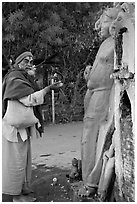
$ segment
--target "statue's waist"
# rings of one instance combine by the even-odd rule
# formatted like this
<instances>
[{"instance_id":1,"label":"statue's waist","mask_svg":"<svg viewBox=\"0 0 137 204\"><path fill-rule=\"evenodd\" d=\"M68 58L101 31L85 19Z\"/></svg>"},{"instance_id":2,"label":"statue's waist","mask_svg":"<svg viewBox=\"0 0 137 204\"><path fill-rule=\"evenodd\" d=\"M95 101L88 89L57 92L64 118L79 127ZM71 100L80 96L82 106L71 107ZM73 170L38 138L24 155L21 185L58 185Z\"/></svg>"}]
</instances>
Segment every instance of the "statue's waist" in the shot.
<instances>
[{"instance_id":1,"label":"statue's waist","mask_svg":"<svg viewBox=\"0 0 137 204\"><path fill-rule=\"evenodd\" d=\"M100 87L90 90L92 92L102 91L107 90L111 90L112 87Z\"/></svg>"},{"instance_id":2,"label":"statue's waist","mask_svg":"<svg viewBox=\"0 0 137 204\"><path fill-rule=\"evenodd\" d=\"M91 95L86 95L84 101L85 114L85 118L89 117L89 118L102 117L108 113L109 104L109 100L111 91L111 89L97 89L95 90L91 90L93 91Z\"/></svg>"},{"instance_id":3,"label":"statue's waist","mask_svg":"<svg viewBox=\"0 0 137 204\"><path fill-rule=\"evenodd\" d=\"M90 89L89 88L87 92L89 92L86 94L91 95L95 92L102 91L107 91L111 90L112 86L110 87L101 87Z\"/></svg>"}]
</instances>

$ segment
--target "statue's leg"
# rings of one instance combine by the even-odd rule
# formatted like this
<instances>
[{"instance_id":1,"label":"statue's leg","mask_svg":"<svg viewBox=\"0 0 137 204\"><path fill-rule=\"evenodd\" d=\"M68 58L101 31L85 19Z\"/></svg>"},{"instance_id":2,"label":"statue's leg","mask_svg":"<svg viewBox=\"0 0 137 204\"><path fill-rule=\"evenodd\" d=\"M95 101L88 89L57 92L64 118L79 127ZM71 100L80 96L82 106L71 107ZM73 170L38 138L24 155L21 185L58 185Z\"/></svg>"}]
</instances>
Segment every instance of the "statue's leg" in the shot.
<instances>
[{"instance_id":1,"label":"statue's leg","mask_svg":"<svg viewBox=\"0 0 137 204\"><path fill-rule=\"evenodd\" d=\"M98 185L99 182L102 169L103 157L104 146L106 141L106 136L109 134L113 134L114 128L114 122L113 118L114 110L113 111L114 106L114 102L113 98L114 92L114 85L111 90L111 93L107 92L108 93L103 95L103 92L102 94L102 100L106 101L107 102L103 104L105 104L104 107L101 108L104 109L104 113L103 111L101 115L100 113L100 123L99 132L97 140L96 152L95 161L95 165L93 169L88 177L88 182L87 180L88 185ZM109 97L109 110L108 112L108 108L107 97ZM110 135L110 139L111 137L113 135ZM106 96L106 100L105 98Z\"/></svg>"},{"instance_id":2,"label":"statue's leg","mask_svg":"<svg viewBox=\"0 0 137 204\"><path fill-rule=\"evenodd\" d=\"M109 118L110 120L105 123L107 124L103 123L102 124L102 125L99 131L99 135L97 143L96 153L95 160L95 165L93 169L90 173L87 180L87 184L90 186L94 185L98 185L99 182L102 169L103 159L103 155L104 147L106 139L107 134L108 134L111 127L113 128L113 117Z\"/></svg>"},{"instance_id":3,"label":"statue's leg","mask_svg":"<svg viewBox=\"0 0 137 204\"><path fill-rule=\"evenodd\" d=\"M108 120L102 123L100 127L98 139L97 143L96 156L96 164L102 155L102 152L104 148L104 146L106 143L106 138L108 137L110 138L110 142L106 144L108 145L112 143L111 142L112 135L114 131L114 118L112 113L111 116L109 114ZM107 150L109 148L108 146Z\"/></svg>"},{"instance_id":4,"label":"statue's leg","mask_svg":"<svg viewBox=\"0 0 137 204\"><path fill-rule=\"evenodd\" d=\"M82 177L84 182L87 182L87 178L90 173L94 167L95 163L96 147L96 143L98 135L99 127L99 123L100 123L98 119L96 118L85 118L84 121L83 134L81 146L82 150L81 149L82 169Z\"/></svg>"},{"instance_id":5,"label":"statue's leg","mask_svg":"<svg viewBox=\"0 0 137 204\"><path fill-rule=\"evenodd\" d=\"M82 174L85 186L88 188L88 193L89 195L91 191L91 194L95 193L98 185L101 173L103 160L102 162L102 160L104 145L107 133L108 132L113 120L113 116L111 113L111 117L108 117L108 109L109 105L108 105L110 93L110 91L103 91L99 92L95 92L90 103L90 107L87 112L87 115L90 115L90 117L85 118L84 121L83 135L82 142ZM89 111L92 110L93 112Z\"/></svg>"},{"instance_id":6,"label":"statue's leg","mask_svg":"<svg viewBox=\"0 0 137 204\"><path fill-rule=\"evenodd\" d=\"M103 179L99 186L98 193L99 194L102 201L104 201L107 195L108 188L110 184L112 179L112 175L114 174L114 166L115 158L113 157L111 158L109 158L106 164L105 169L103 173Z\"/></svg>"},{"instance_id":7,"label":"statue's leg","mask_svg":"<svg viewBox=\"0 0 137 204\"><path fill-rule=\"evenodd\" d=\"M99 183L98 188L98 192L99 192L103 191L101 189L103 188L104 178L105 173L107 164L109 159L113 157L114 157L114 145L112 140L112 143L109 149L110 150L105 151L103 154L103 164L101 174Z\"/></svg>"}]
</instances>

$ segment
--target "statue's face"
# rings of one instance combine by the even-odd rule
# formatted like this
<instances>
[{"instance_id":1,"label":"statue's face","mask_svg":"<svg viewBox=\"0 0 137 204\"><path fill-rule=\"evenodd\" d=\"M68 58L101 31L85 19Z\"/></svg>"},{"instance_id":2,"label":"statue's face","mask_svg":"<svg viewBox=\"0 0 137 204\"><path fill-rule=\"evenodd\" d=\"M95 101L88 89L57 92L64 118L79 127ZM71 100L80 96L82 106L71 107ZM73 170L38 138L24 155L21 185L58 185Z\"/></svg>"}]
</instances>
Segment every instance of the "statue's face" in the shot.
<instances>
[{"instance_id":1,"label":"statue's face","mask_svg":"<svg viewBox=\"0 0 137 204\"><path fill-rule=\"evenodd\" d=\"M107 13L104 13L104 14L101 21L101 29L100 33L102 37L107 37L109 34L109 28L112 22L112 20L108 17Z\"/></svg>"},{"instance_id":2,"label":"statue's face","mask_svg":"<svg viewBox=\"0 0 137 204\"><path fill-rule=\"evenodd\" d=\"M18 65L20 69L22 69L26 70L29 75L33 75L34 77L35 73L35 69L36 70L34 66L33 65L33 58L30 56L28 56L24 58Z\"/></svg>"},{"instance_id":3,"label":"statue's face","mask_svg":"<svg viewBox=\"0 0 137 204\"><path fill-rule=\"evenodd\" d=\"M119 12L119 13L117 17L112 23L109 30L113 38L116 34L117 32L118 34L118 30L119 31L122 26L123 28L124 16L124 12L123 11Z\"/></svg>"},{"instance_id":4,"label":"statue's face","mask_svg":"<svg viewBox=\"0 0 137 204\"><path fill-rule=\"evenodd\" d=\"M118 11L116 8L109 8L111 9L107 9L103 14L100 19L100 29L101 29L100 33L102 37L108 37L110 34L109 29L112 23L115 19L117 17Z\"/></svg>"}]
</instances>

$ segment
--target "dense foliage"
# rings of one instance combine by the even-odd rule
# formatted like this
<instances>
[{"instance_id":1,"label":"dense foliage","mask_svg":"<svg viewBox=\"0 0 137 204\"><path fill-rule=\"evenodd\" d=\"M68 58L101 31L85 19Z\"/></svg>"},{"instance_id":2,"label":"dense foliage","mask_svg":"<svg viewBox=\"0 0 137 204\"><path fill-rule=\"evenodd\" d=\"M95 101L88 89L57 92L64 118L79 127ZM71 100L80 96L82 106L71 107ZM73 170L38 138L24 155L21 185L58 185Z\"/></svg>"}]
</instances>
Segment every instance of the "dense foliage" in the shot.
<instances>
[{"instance_id":1,"label":"dense foliage","mask_svg":"<svg viewBox=\"0 0 137 204\"><path fill-rule=\"evenodd\" d=\"M3 70L10 66L9 59L12 59L13 63L17 55L19 55L22 51L31 50L36 59L34 64L38 64L49 58L43 65L38 67L36 74L43 77L41 86L47 85L51 73L56 66L61 75L62 73L64 85L60 93L55 95L57 109L56 112L56 117L57 121L64 122L74 120L74 118L81 119L83 116L83 99L86 89L86 84L83 78L83 71L87 64L93 64L94 59L101 41L97 33L94 29L94 24L106 6L112 6L112 3L108 2L39 2L2 2L2 38ZM45 119L51 120L51 111L48 110L51 108L51 97L47 97L45 102L49 108L45 107L50 113L48 117L46 113Z\"/></svg>"}]
</instances>

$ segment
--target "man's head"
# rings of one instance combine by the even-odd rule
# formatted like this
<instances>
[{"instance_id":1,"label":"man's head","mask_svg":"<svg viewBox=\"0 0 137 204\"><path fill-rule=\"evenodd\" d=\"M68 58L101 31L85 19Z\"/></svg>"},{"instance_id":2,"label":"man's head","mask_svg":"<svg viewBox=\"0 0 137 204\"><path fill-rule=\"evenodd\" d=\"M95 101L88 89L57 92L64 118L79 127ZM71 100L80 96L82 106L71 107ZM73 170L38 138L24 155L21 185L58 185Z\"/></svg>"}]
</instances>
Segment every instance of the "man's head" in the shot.
<instances>
[{"instance_id":1,"label":"man's head","mask_svg":"<svg viewBox=\"0 0 137 204\"><path fill-rule=\"evenodd\" d=\"M24 52L16 58L15 65L15 67L17 67L21 69L26 70L29 75L35 75L35 66L33 66L33 56L31 52L27 51L28 52Z\"/></svg>"}]
</instances>

